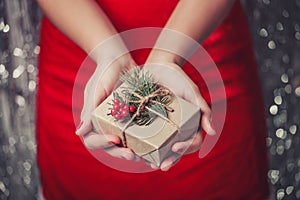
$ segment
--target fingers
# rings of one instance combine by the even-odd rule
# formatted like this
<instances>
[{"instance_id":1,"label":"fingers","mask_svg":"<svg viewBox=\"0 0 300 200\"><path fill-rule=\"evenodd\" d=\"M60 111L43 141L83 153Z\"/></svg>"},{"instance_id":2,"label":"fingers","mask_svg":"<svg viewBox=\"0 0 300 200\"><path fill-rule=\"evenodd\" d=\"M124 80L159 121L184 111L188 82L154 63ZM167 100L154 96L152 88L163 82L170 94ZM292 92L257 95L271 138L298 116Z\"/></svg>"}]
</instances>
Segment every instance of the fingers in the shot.
<instances>
[{"instance_id":1,"label":"fingers","mask_svg":"<svg viewBox=\"0 0 300 200\"><path fill-rule=\"evenodd\" d=\"M89 122L87 122L81 121L79 125L77 126L76 135L81 136L83 136L89 133L92 129L92 124Z\"/></svg>"},{"instance_id":2,"label":"fingers","mask_svg":"<svg viewBox=\"0 0 300 200\"><path fill-rule=\"evenodd\" d=\"M179 161L180 157L180 155L174 155L172 156L171 156L164 160L161 165L160 168L163 171L167 171L172 167Z\"/></svg>"},{"instance_id":3,"label":"fingers","mask_svg":"<svg viewBox=\"0 0 300 200\"><path fill-rule=\"evenodd\" d=\"M172 147L172 151L175 153L182 155L183 154L189 154L195 152L199 150L202 143L202 137L200 131L198 131L191 139L181 142L179 142L175 143Z\"/></svg>"},{"instance_id":4,"label":"fingers","mask_svg":"<svg viewBox=\"0 0 300 200\"><path fill-rule=\"evenodd\" d=\"M201 126L205 132L209 135L215 135L216 133L216 132L212 126L212 124L210 114L204 113L202 111Z\"/></svg>"},{"instance_id":5,"label":"fingers","mask_svg":"<svg viewBox=\"0 0 300 200\"><path fill-rule=\"evenodd\" d=\"M149 163L151 162L145 160L146 165L150 166L151 168L155 170L159 169L163 171L167 171L178 162L179 162L180 156L178 155L179 156L172 155L174 156L171 156L164 160L160 166L159 167L152 163Z\"/></svg>"},{"instance_id":6,"label":"fingers","mask_svg":"<svg viewBox=\"0 0 300 200\"><path fill-rule=\"evenodd\" d=\"M204 131L209 135L215 135L216 133L216 132L213 127L211 119L211 110L209 106L202 96L201 95L198 89L195 92L197 97L196 98L199 108L200 106L201 115L202 113L201 120L201 126Z\"/></svg>"},{"instance_id":7,"label":"fingers","mask_svg":"<svg viewBox=\"0 0 300 200\"><path fill-rule=\"evenodd\" d=\"M103 150L107 153L113 157L129 160L133 160L138 161L138 157L137 159L135 155L129 148L126 148L120 147L114 146L113 147L105 149Z\"/></svg>"},{"instance_id":8,"label":"fingers","mask_svg":"<svg viewBox=\"0 0 300 200\"><path fill-rule=\"evenodd\" d=\"M133 160L134 161L136 162L140 162L142 160L141 157L140 157L135 154L134 153L135 156Z\"/></svg>"},{"instance_id":9,"label":"fingers","mask_svg":"<svg viewBox=\"0 0 300 200\"><path fill-rule=\"evenodd\" d=\"M175 143L172 147L172 151L176 154L174 154L163 161L159 167L152 163L149 163L147 160L146 163L148 166L149 164L151 168L157 170L155 169L160 169L163 171L167 171L172 167L178 162L183 154L187 154L192 153L198 151L201 145L202 141L202 139L200 131L198 131L192 138L188 140L183 142L179 142Z\"/></svg>"},{"instance_id":10,"label":"fingers","mask_svg":"<svg viewBox=\"0 0 300 200\"><path fill-rule=\"evenodd\" d=\"M125 148L116 146L116 144L118 144L121 142L119 137L114 135L106 135L93 132L90 132L83 137L84 143L87 148L91 150L102 149L107 153L113 157L129 160L134 160L132 161L138 162L142 159L141 158L134 154L133 151L128 148Z\"/></svg>"},{"instance_id":11,"label":"fingers","mask_svg":"<svg viewBox=\"0 0 300 200\"><path fill-rule=\"evenodd\" d=\"M215 135L216 133L216 132L213 127L211 119L211 113L210 108L206 109L202 109L200 108L202 114L201 119L201 126L204 131L209 135Z\"/></svg>"},{"instance_id":12,"label":"fingers","mask_svg":"<svg viewBox=\"0 0 300 200\"><path fill-rule=\"evenodd\" d=\"M87 148L91 150L108 148L120 143L120 138L117 136L113 135L109 135L101 134L93 132L90 132L83 137L84 143Z\"/></svg>"},{"instance_id":13,"label":"fingers","mask_svg":"<svg viewBox=\"0 0 300 200\"><path fill-rule=\"evenodd\" d=\"M159 169L159 168L163 171L167 171L177 163L180 159L183 154L187 154L192 153L198 151L201 145L202 141L201 133L198 131L194 136L194 137L188 140L183 142L179 142L175 143L172 147L172 151L177 154L175 154L165 159L160 166L160 167L155 166L154 164L150 163L151 168L155 169Z\"/></svg>"},{"instance_id":14,"label":"fingers","mask_svg":"<svg viewBox=\"0 0 300 200\"><path fill-rule=\"evenodd\" d=\"M111 156L113 157L127 160L132 161L138 162L141 161L141 158L135 154L134 153L131 149L127 148L117 147L118 146L114 146L103 150Z\"/></svg>"}]
</instances>

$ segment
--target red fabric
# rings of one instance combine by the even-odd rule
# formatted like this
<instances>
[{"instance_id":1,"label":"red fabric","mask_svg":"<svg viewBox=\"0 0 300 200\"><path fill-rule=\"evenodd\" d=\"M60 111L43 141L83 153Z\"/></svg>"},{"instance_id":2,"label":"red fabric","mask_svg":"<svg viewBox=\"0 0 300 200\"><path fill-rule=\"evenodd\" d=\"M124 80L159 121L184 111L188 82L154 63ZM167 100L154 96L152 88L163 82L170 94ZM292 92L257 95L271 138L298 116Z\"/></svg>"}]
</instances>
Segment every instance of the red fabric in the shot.
<instances>
[{"instance_id":1,"label":"red fabric","mask_svg":"<svg viewBox=\"0 0 300 200\"><path fill-rule=\"evenodd\" d=\"M39 61L39 80L37 100L37 152L43 193L46 199L146 199L264 199L268 196L267 171L267 160L266 156L264 111L253 54L245 17L238 1L225 20L213 34L202 44L216 63L225 84L227 107L226 119L223 131L217 144L206 157L199 159L197 153L184 156L179 163L167 172L158 171L138 174L122 172L108 167L95 159L85 148L80 139L75 134L75 127L72 114L72 91L75 77L80 65L86 56L84 52L55 28L45 17L42 23L41 38L41 51ZM99 0L100 4L119 31L127 30L140 27L163 27L177 2L169 0L145 0L141 1L129 0ZM199 87L204 97L210 102L209 95L201 76L188 64L184 69ZM138 51L133 54L137 63L141 64L145 61L148 51ZM210 75L208 70L205 75Z\"/></svg>"}]
</instances>

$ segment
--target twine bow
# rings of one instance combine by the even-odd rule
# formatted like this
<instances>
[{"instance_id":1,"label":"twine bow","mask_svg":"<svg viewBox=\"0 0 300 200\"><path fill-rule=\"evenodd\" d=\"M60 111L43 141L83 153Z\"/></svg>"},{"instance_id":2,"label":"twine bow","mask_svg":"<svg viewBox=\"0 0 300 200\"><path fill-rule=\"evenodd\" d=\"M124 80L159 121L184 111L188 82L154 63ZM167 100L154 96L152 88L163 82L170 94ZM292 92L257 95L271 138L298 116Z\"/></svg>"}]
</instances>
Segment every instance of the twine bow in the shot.
<instances>
[{"instance_id":1,"label":"twine bow","mask_svg":"<svg viewBox=\"0 0 300 200\"><path fill-rule=\"evenodd\" d=\"M159 88L152 93L146 96L142 96L133 91L129 90L123 90L122 93L129 94L130 94L140 99L138 100L131 100L127 99L129 103L138 103L139 105L136 111L122 129L123 136L124 140L124 142L123 142L126 148L125 131L132 122L136 117L140 116L142 110L146 109L150 112L151 112L170 123L171 124L176 127L177 131L179 128L177 124L171 120L160 113L147 106L148 103L157 104L162 106L168 111L174 112L173 111L175 110L169 106L153 99L156 97L164 97L172 94L168 89L164 88Z\"/></svg>"}]
</instances>

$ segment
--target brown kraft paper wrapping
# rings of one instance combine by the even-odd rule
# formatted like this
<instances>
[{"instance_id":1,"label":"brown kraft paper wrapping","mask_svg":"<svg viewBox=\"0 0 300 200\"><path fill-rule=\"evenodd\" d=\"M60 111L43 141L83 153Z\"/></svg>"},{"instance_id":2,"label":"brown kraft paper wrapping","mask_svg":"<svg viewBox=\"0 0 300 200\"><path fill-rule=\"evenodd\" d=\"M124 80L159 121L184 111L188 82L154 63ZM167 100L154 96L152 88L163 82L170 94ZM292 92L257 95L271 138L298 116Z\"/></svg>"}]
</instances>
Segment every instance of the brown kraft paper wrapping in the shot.
<instances>
[{"instance_id":1,"label":"brown kraft paper wrapping","mask_svg":"<svg viewBox=\"0 0 300 200\"><path fill-rule=\"evenodd\" d=\"M176 124L179 128L179 130L171 123L157 116L153 122L146 126L140 126L133 123L125 129L125 136L127 147L131 149L139 156L157 166L159 166L164 159L172 154L171 148L174 143L180 141L184 141L191 137L198 130L200 115L200 109L196 106L178 97L174 97L169 106L173 108L174 112L168 112L168 118ZM123 136L122 130L126 123L123 123L115 120L112 116L108 115L111 107L109 104L113 99L113 95L111 95L95 109L92 114L92 121L94 129L97 133L113 134L119 136L122 140ZM116 91L121 91L120 86Z\"/></svg>"}]
</instances>

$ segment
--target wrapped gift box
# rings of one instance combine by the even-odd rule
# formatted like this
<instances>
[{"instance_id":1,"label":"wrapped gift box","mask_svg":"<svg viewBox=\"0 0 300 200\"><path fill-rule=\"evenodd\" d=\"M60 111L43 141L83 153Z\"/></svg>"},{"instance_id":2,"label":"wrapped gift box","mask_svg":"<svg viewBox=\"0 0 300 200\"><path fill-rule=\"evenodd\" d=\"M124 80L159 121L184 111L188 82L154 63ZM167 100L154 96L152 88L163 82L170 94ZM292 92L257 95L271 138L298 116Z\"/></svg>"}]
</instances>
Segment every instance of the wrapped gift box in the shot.
<instances>
[{"instance_id":1,"label":"wrapped gift box","mask_svg":"<svg viewBox=\"0 0 300 200\"><path fill-rule=\"evenodd\" d=\"M175 111L171 112L168 112L168 118L177 125L177 126L159 117L156 117L153 122L148 125L143 125L141 126L133 123L122 131L126 123L115 120L113 116L109 115L114 97L111 94L107 99L100 104L92 113L92 121L94 129L96 132L108 134L113 134L119 136L129 149L131 149L139 156L159 167L163 160L172 154L171 148L174 143L180 141L184 141L190 138L198 130L200 115L200 109L196 106L180 98L175 96L169 105ZM114 92L120 93L122 89L122 85Z\"/></svg>"}]
</instances>

